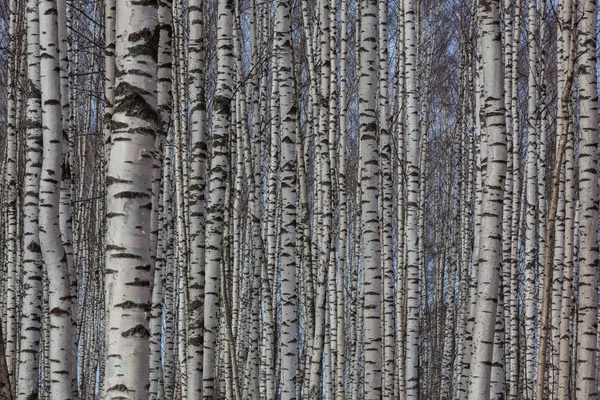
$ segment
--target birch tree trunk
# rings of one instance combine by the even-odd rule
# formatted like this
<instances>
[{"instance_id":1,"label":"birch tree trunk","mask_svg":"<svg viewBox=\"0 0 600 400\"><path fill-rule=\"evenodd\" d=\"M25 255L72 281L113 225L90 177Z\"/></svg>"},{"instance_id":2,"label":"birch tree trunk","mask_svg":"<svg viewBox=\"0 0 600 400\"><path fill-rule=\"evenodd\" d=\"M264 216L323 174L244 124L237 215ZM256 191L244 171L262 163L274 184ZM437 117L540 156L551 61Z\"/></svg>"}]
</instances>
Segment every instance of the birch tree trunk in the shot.
<instances>
[{"instance_id":1,"label":"birch tree trunk","mask_svg":"<svg viewBox=\"0 0 600 400\"><path fill-rule=\"evenodd\" d=\"M525 312L525 375L524 398L529 399L533 398L533 387L535 356L536 326L537 313L536 308L536 277L538 273L536 250L536 240L535 236L537 223L536 218L537 188L536 182L537 174L537 116L538 108L536 72L537 50L537 13L535 0L529 0L528 29L528 108L526 174L525 180L526 192L525 251L525 298L524 302Z\"/></svg>"},{"instance_id":2,"label":"birch tree trunk","mask_svg":"<svg viewBox=\"0 0 600 400\"><path fill-rule=\"evenodd\" d=\"M115 103L112 117L110 154L106 181L107 191L106 284L105 290L107 301L107 333L106 366L104 387L106 398L111 399L147 398L149 394L149 325L147 316L150 311L151 233L152 160L159 120L157 111L156 82L159 29L156 4L148 4L127 0L117 2L116 15L116 74Z\"/></svg>"},{"instance_id":3,"label":"birch tree trunk","mask_svg":"<svg viewBox=\"0 0 600 400\"><path fill-rule=\"evenodd\" d=\"M406 241L405 245L406 257L406 349L406 364L405 368L406 400L414 400L418 399L419 377L419 305L420 299L419 286L418 233L417 235L418 215L419 173L419 138L417 76L417 34L416 5L414 0L404 0L405 57L406 95L406 136L407 140L406 161L407 191L406 214Z\"/></svg>"},{"instance_id":4,"label":"birch tree trunk","mask_svg":"<svg viewBox=\"0 0 600 400\"><path fill-rule=\"evenodd\" d=\"M17 135L18 119L17 115L18 69L18 40L17 35L18 15L17 0L12 0L8 3L9 21L8 31L9 51L13 56L8 60L6 126L6 144L4 181L6 216L5 224L6 234L6 296L4 300L6 305L5 330L4 329L6 362L12 391L14 391L16 375L18 331L18 319L17 292L18 288L17 257L17 193L16 189L17 179Z\"/></svg>"},{"instance_id":5,"label":"birch tree trunk","mask_svg":"<svg viewBox=\"0 0 600 400\"><path fill-rule=\"evenodd\" d=\"M290 8L287 0L279 0L276 9L274 50L277 58L277 76L278 82L281 125L281 152L280 169L281 191L281 260L280 269L281 291L281 347L280 351L281 369L281 399L292 400L296 398L296 374L298 362L298 347L297 287L296 268L295 240L296 228L296 169L295 162L296 107L293 90L292 71L292 51L290 29Z\"/></svg>"},{"instance_id":6,"label":"birch tree trunk","mask_svg":"<svg viewBox=\"0 0 600 400\"><path fill-rule=\"evenodd\" d=\"M172 2L168 0L161 0L158 4L158 21L159 31L157 65L157 111L160 118L160 122L156 129L152 174L152 196L151 200L152 210L150 226L151 232L151 270L150 274L151 284L151 313L149 325L150 337L150 385L149 394L152 399L160 398L164 395L162 391L164 385L161 362L162 344L162 325L164 288L162 283L165 266L165 228L164 217L160 214L165 211L164 205L160 203L164 196L162 189L164 146L165 139L170 128L172 109L171 73L172 55L171 39L172 35Z\"/></svg>"},{"instance_id":7,"label":"birch tree trunk","mask_svg":"<svg viewBox=\"0 0 600 400\"><path fill-rule=\"evenodd\" d=\"M540 334L537 367L536 396L537 400L541 400L543 397L548 339L549 334L548 330L551 295L551 290L553 275L553 268L552 261L554 257L555 229L562 166L566 147L568 142L568 101L570 94L573 80L574 62L574 54L572 50L568 56L567 66L565 70L566 74L565 84L560 94L561 98L561 109L558 111L562 114L563 122L561 126L561 131L557 133L558 140L551 184L551 192L546 233L544 244L545 245L542 307L540 321ZM574 50L575 45L574 40L575 36L571 36L571 49ZM574 26L575 21L573 18L570 23Z\"/></svg>"},{"instance_id":8,"label":"birch tree trunk","mask_svg":"<svg viewBox=\"0 0 600 400\"><path fill-rule=\"evenodd\" d=\"M189 318L188 335L188 394L192 397L202 392L203 329L205 249L205 228L204 224L205 212L205 178L207 149L206 142L206 133L207 113L204 87L205 83L203 67L205 62L204 15L204 1L193 0L189 4L188 16L190 29L189 48L189 84L191 108L191 148L190 205L190 259L189 290L190 301L188 307Z\"/></svg>"},{"instance_id":9,"label":"birch tree trunk","mask_svg":"<svg viewBox=\"0 0 600 400\"><path fill-rule=\"evenodd\" d=\"M361 0L361 17L359 79L359 112L360 152L361 156L360 165L361 173L360 186L362 194L361 213L363 220L363 259L365 296L364 317L365 399L379 399L382 393L381 358L382 345L381 340L381 292L380 235L378 209L379 179L379 155L377 141L376 104L375 93L377 82L376 77L377 43L376 39L377 13L377 0Z\"/></svg>"},{"instance_id":10,"label":"birch tree trunk","mask_svg":"<svg viewBox=\"0 0 600 400\"><path fill-rule=\"evenodd\" d=\"M596 346L597 332L598 295L597 291L598 283L598 164L598 103L596 69L596 28L597 4L596 0L584 0L582 4L582 13L579 25L579 46L580 118L579 171L579 198L581 210L579 235L580 239L580 260L578 332L577 349L577 369L575 394L578 400L598 398L597 377L597 350Z\"/></svg>"},{"instance_id":11,"label":"birch tree trunk","mask_svg":"<svg viewBox=\"0 0 600 400\"><path fill-rule=\"evenodd\" d=\"M477 299L477 310L473 338L473 353L468 395L469 400L481 399L488 400L490 395L490 381L494 331L496 319L499 275L502 250L501 238L502 226L502 206L506 168L506 134L503 81L503 69L501 53L499 6L499 0L480 0L478 12L481 23L480 42L482 49L482 63L483 69L485 134L488 139L488 164L483 201L483 211L481 225L481 238L479 256L479 269Z\"/></svg>"},{"instance_id":12,"label":"birch tree trunk","mask_svg":"<svg viewBox=\"0 0 600 400\"><path fill-rule=\"evenodd\" d=\"M570 371L571 359L570 350L572 335L571 331L573 278L573 246L570 250L567 245L565 267L561 291L560 322L559 334L560 338L559 347L558 399L564 400L570 398ZM559 15L561 23L558 27L557 51L559 78L557 85L559 93L564 92L565 80L567 78L569 58L573 51L572 46L574 32L572 31L574 14L573 5L566 1L559 4ZM567 104L563 104L563 95L557 99L557 107L560 112L557 117L557 132L562 131L563 125L569 123L566 117ZM578 210L573 200L573 210Z\"/></svg>"},{"instance_id":13,"label":"birch tree trunk","mask_svg":"<svg viewBox=\"0 0 600 400\"><path fill-rule=\"evenodd\" d=\"M8 400L12 400L12 392L8 368L6 362L6 356L4 344L4 338L2 334L2 325L0 322L0 394L2 398Z\"/></svg>"},{"instance_id":14,"label":"birch tree trunk","mask_svg":"<svg viewBox=\"0 0 600 400\"><path fill-rule=\"evenodd\" d=\"M52 398L72 399L72 380L74 376L74 365L71 360L74 353L71 315L72 314L70 280L65 250L61 238L59 220L60 177L63 140L58 44L58 25L56 0L39 2L40 40L41 99L43 106L42 120L43 126L43 154L40 189L39 208L39 238L44 264L48 274L49 292L50 334L49 340L50 348L50 390Z\"/></svg>"},{"instance_id":15,"label":"birch tree trunk","mask_svg":"<svg viewBox=\"0 0 600 400\"><path fill-rule=\"evenodd\" d=\"M220 271L222 259L223 229L225 191L228 174L229 155L228 146L229 128L232 114L231 110L234 70L234 60L232 36L233 20L233 0L218 0L217 38L217 83L215 95L213 102L213 115L212 150L209 181L206 224L206 248L205 252L206 266L205 284L204 323L203 386L203 395L206 400L212 400L217 398L216 385L216 356L215 352L219 323L218 318L220 282Z\"/></svg>"},{"instance_id":16,"label":"birch tree trunk","mask_svg":"<svg viewBox=\"0 0 600 400\"><path fill-rule=\"evenodd\" d=\"M27 4L27 38L28 76L29 96L27 102L27 161L25 173L25 192L23 208L24 220L23 251L24 288L19 367L19 378L17 390L18 399L37 398L39 385L39 355L41 335L42 308L42 261L39 237L39 211L38 202L40 186L40 166L42 150L42 108L40 86L40 55L38 2L34 0L29 0Z\"/></svg>"}]
</instances>

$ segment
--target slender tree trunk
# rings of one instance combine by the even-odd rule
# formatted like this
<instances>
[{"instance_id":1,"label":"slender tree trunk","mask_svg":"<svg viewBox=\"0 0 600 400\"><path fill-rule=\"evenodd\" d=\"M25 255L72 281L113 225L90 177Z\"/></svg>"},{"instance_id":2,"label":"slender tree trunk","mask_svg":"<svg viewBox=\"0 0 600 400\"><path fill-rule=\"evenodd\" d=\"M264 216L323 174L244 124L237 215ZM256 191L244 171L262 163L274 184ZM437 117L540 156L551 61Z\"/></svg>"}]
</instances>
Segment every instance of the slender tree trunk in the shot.
<instances>
[{"instance_id":1,"label":"slender tree trunk","mask_svg":"<svg viewBox=\"0 0 600 400\"><path fill-rule=\"evenodd\" d=\"M346 165L347 95L347 24L347 0L342 0L341 7L341 33L340 56L340 106L339 125L340 135L338 153L339 166L338 185L339 227L337 280L336 285L337 313L337 360L336 383L336 400L343 400L345 396L345 369L346 361L345 288L345 274L347 266L347 240L348 236L347 215L346 175L347 171Z\"/></svg>"},{"instance_id":2,"label":"slender tree trunk","mask_svg":"<svg viewBox=\"0 0 600 400\"><path fill-rule=\"evenodd\" d=\"M598 162L598 103L596 69L596 30L597 2L593 0L584 0L582 4L582 13L579 25L579 51L580 113L579 178L579 196L581 209L580 224L580 260L578 332L577 349L577 372L575 393L577 399L598 399L597 376L597 341L598 285Z\"/></svg>"},{"instance_id":3,"label":"slender tree trunk","mask_svg":"<svg viewBox=\"0 0 600 400\"><path fill-rule=\"evenodd\" d=\"M482 238L479 254L479 268L476 317L473 338L473 354L468 397L471 400L479 399L488 400L490 395L490 381L494 328L496 319L499 275L501 260L501 248L502 204L506 166L506 130L503 98L504 94L499 19L499 0L480 0L479 5L479 17L481 22L480 41L482 49L482 59L485 100L484 106L485 124L485 134L488 139L488 164L483 201L483 211L480 234Z\"/></svg>"},{"instance_id":4,"label":"slender tree trunk","mask_svg":"<svg viewBox=\"0 0 600 400\"><path fill-rule=\"evenodd\" d=\"M189 291L190 301L188 305L189 320L188 333L188 394L193 397L202 391L203 328L205 249L205 177L207 152L206 139L207 109L206 111L204 68L205 57L204 20L204 0L189 2L188 16L190 29L189 48L189 75L191 110L191 146L190 205L190 252Z\"/></svg>"},{"instance_id":5,"label":"slender tree trunk","mask_svg":"<svg viewBox=\"0 0 600 400\"><path fill-rule=\"evenodd\" d=\"M533 387L535 355L536 327L537 314L536 309L536 278L538 271L536 248L536 217L537 187L536 183L537 175L537 121L538 105L536 68L537 56L537 12L535 0L529 0L528 27L528 108L526 172L525 182L526 188L525 254L525 299L524 303L525 311L525 377L524 398L532 399L534 394Z\"/></svg>"},{"instance_id":6,"label":"slender tree trunk","mask_svg":"<svg viewBox=\"0 0 600 400\"><path fill-rule=\"evenodd\" d=\"M116 3L116 73L115 104L112 117L110 154L106 181L107 187L107 213L106 264L107 330L106 367L104 388L107 398L147 398L149 394L149 325L147 315L150 311L151 261L151 240L150 229L152 185L152 159L155 154L155 139L159 121L156 92L157 57L159 30L156 4L143 4L127 0Z\"/></svg>"},{"instance_id":7,"label":"slender tree trunk","mask_svg":"<svg viewBox=\"0 0 600 400\"><path fill-rule=\"evenodd\" d=\"M417 33L416 6L414 0L404 0L405 57L406 91L406 116L407 120L406 129L406 169L407 183L406 222L406 289L406 364L405 368L406 400L414 400L418 399L419 377L418 369L419 361L419 271L417 227L418 221L419 167L419 141L417 75Z\"/></svg>"},{"instance_id":8,"label":"slender tree trunk","mask_svg":"<svg viewBox=\"0 0 600 400\"><path fill-rule=\"evenodd\" d=\"M2 399L11 400L13 399L11 385L10 381L8 368L6 362L6 356L4 344L4 338L2 334L1 322L0 324L0 394Z\"/></svg>"},{"instance_id":9,"label":"slender tree trunk","mask_svg":"<svg viewBox=\"0 0 600 400\"><path fill-rule=\"evenodd\" d=\"M204 324L203 383L203 395L206 400L216 399L216 357L215 350L219 324L218 319L220 283L220 265L222 261L223 227L225 189L228 176L228 161L229 153L228 146L229 128L231 120L231 106L234 71L234 61L232 37L233 19L233 2L229 0L218 0L217 39L217 83L213 107L212 155L210 168L206 224L206 248L205 252L206 266L204 316Z\"/></svg>"},{"instance_id":10,"label":"slender tree trunk","mask_svg":"<svg viewBox=\"0 0 600 400\"><path fill-rule=\"evenodd\" d=\"M12 56L8 61L7 93L6 128L6 144L4 180L5 195L4 202L6 213L5 227L6 231L6 276L6 297L2 300L6 303L5 332L5 348L6 360L11 386L11 392L14 392L16 376L18 332L18 312L17 297L18 283L17 260L17 192L16 188L17 180L17 154L18 106L17 102L18 82L17 76L18 72L18 62L20 51L18 44L19 40L17 36L18 22L18 4L16 0L10 0L8 4L9 20L8 32L9 52Z\"/></svg>"},{"instance_id":11,"label":"slender tree trunk","mask_svg":"<svg viewBox=\"0 0 600 400\"><path fill-rule=\"evenodd\" d=\"M281 226L281 264L280 269L281 291L281 352L280 357L282 365L281 383L281 398L291 400L296 398L296 374L298 362L298 347L297 287L295 258L296 206L295 145L296 121L296 108L293 90L292 71L292 52L290 30L290 8L287 0L281 0L277 3L275 25L275 52L277 59L277 77L279 81L279 97L281 124L281 159L280 164L282 225Z\"/></svg>"},{"instance_id":12,"label":"slender tree trunk","mask_svg":"<svg viewBox=\"0 0 600 400\"><path fill-rule=\"evenodd\" d=\"M568 101L573 81L574 47L575 47L574 36L571 36L571 51L568 57L568 64L566 68L566 80L562 91L560 94L562 98L560 111L562 115L563 121L557 146L551 186L551 192L546 230L545 245L545 258L542 306L540 321L540 334L537 365L536 396L536 400L541 400L543 396L545 377L546 360L549 331L549 319L553 273L553 268L552 264L554 247L555 226L558 203L560 177L565 150L568 142ZM576 21L572 19L571 23L573 27Z\"/></svg>"},{"instance_id":13,"label":"slender tree trunk","mask_svg":"<svg viewBox=\"0 0 600 400\"><path fill-rule=\"evenodd\" d=\"M24 288L19 368L19 379L17 393L18 399L37 398L39 383L39 358L42 311L42 261L39 237L39 213L38 202L40 186L40 166L42 151L42 110L40 86L40 61L39 20L38 5L36 0L29 0L27 6L27 28L28 76L29 96L27 102L27 150L27 161L25 171L25 192L23 208L24 220L23 251L23 282Z\"/></svg>"},{"instance_id":14,"label":"slender tree trunk","mask_svg":"<svg viewBox=\"0 0 600 400\"><path fill-rule=\"evenodd\" d=\"M380 399L382 390L381 359L382 344L381 339L381 257L379 219L378 215L379 171L379 158L377 140L376 105L375 92L377 83L375 65L376 55L377 0L361 0L361 41L359 71L359 113L360 149L361 159L360 164L361 174L360 185L362 194L361 211L363 222L363 259L365 295L364 317L365 399Z\"/></svg>"},{"instance_id":15,"label":"slender tree trunk","mask_svg":"<svg viewBox=\"0 0 600 400\"><path fill-rule=\"evenodd\" d=\"M43 106L43 156L40 189L39 209L39 237L44 264L48 272L49 293L50 333L49 341L50 347L50 391L53 398L72 398L73 363L71 362L73 354L73 337L71 315L72 310L70 280L65 250L61 238L59 222L60 172L63 140L58 44L58 25L56 0L39 2L41 69L41 98Z\"/></svg>"}]
</instances>

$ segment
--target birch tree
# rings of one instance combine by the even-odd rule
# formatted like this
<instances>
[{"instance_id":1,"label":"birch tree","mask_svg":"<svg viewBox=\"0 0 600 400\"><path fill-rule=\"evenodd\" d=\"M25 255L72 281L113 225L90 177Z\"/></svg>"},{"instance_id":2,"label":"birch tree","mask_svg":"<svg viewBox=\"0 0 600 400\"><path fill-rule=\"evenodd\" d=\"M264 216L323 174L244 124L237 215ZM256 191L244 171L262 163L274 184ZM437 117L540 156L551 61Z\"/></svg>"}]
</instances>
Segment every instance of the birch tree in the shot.
<instances>
[{"instance_id":1,"label":"birch tree","mask_svg":"<svg viewBox=\"0 0 600 400\"><path fill-rule=\"evenodd\" d=\"M208 400L216 398L215 391L216 387L215 354L216 341L217 337L220 282L220 273L222 258L224 205L226 182L228 178L228 144L229 128L231 120L231 106L234 72L233 68L234 58L232 50L233 2L229 0L218 0L217 37L217 83L212 111L213 115L212 148L210 170L208 181L208 191L206 225L206 248L205 252L206 266L205 278L203 380L203 397Z\"/></svg>"},{"instance_id":2,"label":"birch tree","mask_svg":"<svg viewBox=\"0 0 600 400\"><path fill-rule=\"evenodd\" d=\"M377 141L376 104L375 100L377 47L376 48L377 4L376 0L362 0L361 5L361 40L359 74L359 107L361 170L360 186L362 194L361 213L363 220L363 250L365 297L364 313L365 325L364 338L365 366L365 394L367 399L379 399L382 391L381 374L381 297L380 232L379 228L378 205L379 181L378 177L379 167L379 156Z\"/></svg>"},{"instance_id":3,"label":"birch tree","mask_svg":"<svg viewBox=\"0 0 600 400\"><path fill-rule=\"evenodd\" d=\"M42 110L40 86L40 58L39 17L37 0L27 2L27 48L29 96L27 100L27 160L25 176L25 195L23 207L24 221L23 249L24 289L22 317L19 367L18 398L25 399L38 396L39 380L39 346L41 338L42 302L42 267L41 250L39 238L39 213L38 202L40 186L40 165L42 149Z\"/></svg>"},{"instance_id":4,"label":"birch tree","mask_svg":"<svg viewBox=\"0 0 600 400\"><path fill-rule=\"evenodd\" d=\"M478 12L481 23L480 42L482 49L482 63L483 69L485 134L488 139L488 164L483 201L485 212L482 217L480 234L482 238L479 251L479 269L477 297L477 309L473 337L473 354L468 396L469 399L489 399L493 339L497 307L498 286L501 258L502 201L504 193L504 182L506 170L506 128L504 116L504 94L499 19L499 1L479 1Z\"/></svg>"},{"instance_id":5,"label":"birch tree","mask_svg":"<svg viewBox=\"0 0 600 400\"><path fill-rule=\"evenodd\" d=\"M598 300L598 239L598 128L598 103L596 69L596 28L597 2L592 0L582 2L582 12L579 24L579 49L581 56L578 63L580 86L579 94L580 98L579 197L581 210L579 231L580 245L579 309L578 320L577 355L577 369L575 393L577 399L594 399L598 398L597 379L597 351L596 347Z\"/></svg>"},{"instance_id":6,"label":"birch tree","mask_svg":"<svg viewBox=\"0 0 600 400\"><path fill-rule=\"evenodd\" d=\"M405 375L407 400L417 399L419 386L418 369L419 362L418 337L419 309L419 275L417 246L418 246L417 228L418 218L419 170L419 140L417 84L417 30L418 24L415 18L415 2L411 0L404 0L405 53L406 85L406 174L407 178L406 227L406 298L406 370Z\"/></svg>"},{"instance_id":7,"label":"birch tree","mask_svg":"<svg viewBox=\"0 0 600 400\"><path fill-rule=\"evenodd\" d=\"M57 4L55 0L39 2L40 40L40 55L42 119L43 151L41 173L39 207L39 237L44 266L47 270L48 278L50 324L49 330L50 392L53 397L68 399L73 397L71 382L74 377L73 363L69 362L74 354L71 315L72 310L70 280L65 250L61 239L59 219L60 176L62 156L63 135L59 65Z\"/></svg>"},{"instance_id":8,"label":"birch tree","mask_svg":"<svg viewBox=\"0 0 600 400\"><path fill-rule=\"evenodd\" d=\"M206 125L207 113L204 87L205 83L203 67L205 54L204 25L204 2L200 1L190 3L188 14L190 29L189 56L189 74L191 110L191 144L192 152L191 156L190 195L190 259L189 290L190 302L188 306L189 319L188 336L188 391L191 397L202 390L202 358L203 346L202 335L204 311L203 307L204 285L205 251L204 219L205 213L205 183L204 179L206 167Z\"/></svg>"},{"instance_id":9,"label":"birch tree","mask_svg":"<svg viewBox=\"0 0 600 400\"><path fill-rule=\"evenodd\" d=\"M130 1L117 2L116 13L116 35L115 58L116 65L115 102L111 125L111 143L106 182L107 186L107 223L106 266L107 330L106 367L104 387L106 398L148 398L149 382L149 328L147 314L150 310L150 274L151 266L150 243L150 223L152 184L152 161L158 122L156 92L156 76L158 25L156 4L143 4Z\"/></svg>"},{"instance_id":10,"label":"birch tree","mask_svg":"<svg viewBox=\"0 0 600 400\"><path fill-rule=\"evenodd\" d=\"M275 53L277 57L277 68L281 122L281 152L280 171L282 204L281 227L281 264L280 268L282 321L281 340L281 399L296 399L297 350L298 336L296 260L295 254L296 200L295 158L296 108L293 90L292 74L292 52L290 32L290 8L287 0L281 0L277 3L275 27Z\"/></svg>"}]
</instances>

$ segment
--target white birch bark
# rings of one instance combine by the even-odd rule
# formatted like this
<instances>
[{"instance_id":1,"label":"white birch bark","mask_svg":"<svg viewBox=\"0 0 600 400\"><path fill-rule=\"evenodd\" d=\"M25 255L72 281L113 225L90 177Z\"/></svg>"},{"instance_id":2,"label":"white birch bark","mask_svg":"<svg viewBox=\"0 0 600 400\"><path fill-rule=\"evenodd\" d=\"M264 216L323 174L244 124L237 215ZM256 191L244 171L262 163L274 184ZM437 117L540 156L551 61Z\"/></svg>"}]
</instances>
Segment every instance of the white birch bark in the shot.
<instances>
[{"instance_id":1,"label":"white birch bark","mask_svg":"<svg viewBox=\"0 0 600 400\"><path fill-rule=\"evenodd\" d=\"M152 305L149 325L150 335L150 386L149 393L151 399L162 398L163 380L161 360L162 338L162 315L164 290L162 283L165 264L165 229L164 216L161 216L165 209L161 201L164 198L162 188L164 143L170 126L172 109L171 104L171 65L172 61L171 36L172 27L171 18L171 0L161 0L158 4L158 12L159 34L157 62L157 109L160 119L160 124L156 132L153 161L152 176L152 210L150 226L151 232L151 273L150 271Z\"/></svg>"},{"instance_id":2,"label":"white birch bark","mask_svg":"<svg viewBox=\"0 0 600 400\"><path fill-rule=\"evenodd\" d=\"M147 316L150 311L151 233L150 221L152 208L152 161L159 118L157 111L156 83L159 30L156 4L124 1L116 3L116 44L115 49L116 65L115 100L111 125L111 147L106 181L107 187L107 213L106 264L107 332L106 367L104 387L106 398L147 398L149 394L149 325Z\"/></svg>"},{"instance_id":3,"label":"white birch bark","mask_svg":"<svg viewBox=\"0 0 600 400\"><path fill-rule=\"evenodd\" d=\"M204 323L203 384L203 394L205 399L211 400L216 398L216 358L215 349L219 324L218 319L220 283L220 265L222 260L223 228L225 188L228 177L228 159L229 155L228 144L229 128L231 120L231 107L234 72L233 65L234 61L232 37L233 17L233 2L229 0L218 0L217 35L217 83L215 95L213 102L213 118L212 147L207 207L206 228L206 246L205 253L206 267L205 284Z\"/></svg>"},{"instance_id":4,"label":"white birch bark","mask_svg":"<svg viewBox=\"0 0 600 400\"><path fill-rule=\"evenodd\" d=\"M481 238L479 256L479 269L477 299L477 310L473 335L473 353L468 395L469 400L479 399L488 400L490 395L490 381L494 328L496 319L499 273L501 261L502 204L506 169L506 125L504 109L503 70L501 51L499 16L499 0L481 0L478 7L479 17L481 22L480 39L482 50L482 65L483 69L485 134L488 139L488 164L483 201L483 211L481 225Z\"/></svg>"},{"instance_id":5,"label":"white birch bark","mask_svg":"<svg viewBox=\"0 0 600 400\"><path fill-rule=\"evenodd\" d=\"M23 281L24 289L23 300L18 384L17 389L17 399L37 398L39 385L39 356L41 336L42 304L42 262L39 238L39 213L38 202L40 186L40 165L42 153L42 110L40 86L40 54L38 1L30 0L27 4L27 46L28 82L29 96L27 100L27 115L26 120L27 132L26 149L27 161L25 169L25 193L23 207L24 228L23 241Z\"/></svg>"},{"instance_id":6,"label":"white birch bark","mask_svg":"<svg viewBox=\"0 0 600 400\"><path fill-rule=\"evenodd\" d=\"M526 188L525 252L525 298L524 302L525 310L525 384L523 388L525 398L533 398L533 388L537 318L536 305L537 292L536 285L536 278L538 269L536 251L537 242L535 235L537 222L536 217L537 189L536 181L537 177L537 114L538 110L536 66L537 56L537 12L535 0L529 0L528 27L528 108L526 174L525 180Z\"/></svg>"},{"instance_id":7,"label":"white birch bark","mask_svg":"<svg viewBox=\"0 0 600 400\"><path fill-rule=\"evenodd\" d=\"M558 389L557 398L562 400L570 398L571 386L571 376L570 372L571 362L571 345L573 334L571 330L572 312L573 275L574 267L573 261L576 230L573 229L572 246L567 246L568 240L565 247L566 257L561 290L559 339L559 354ZM573 18L577 15L573 11L573 6L568 2L560 2L559 9L560 24L558 24L557 62L559 72L557 85L559 93L563 92L567 77L568 62L573 50L571 48L573 41ZM562 95L557 100L557 107L559 111L557 118L557 132L561 132L565 124L570 122L565 118L566 106ZM573 210L565 210L572 214L579 209L573 200ZM575 189L567 186L568 197ZM566 229L569 236L571 229ZM570 173L567 168L567 177Z\"/></svg>"},{"instance_id":8,"label":"white birch bark","mask_svg":"<svg viewBox=\"0 0 600 400\"><path fill-rule=\"evenodd\" d=\"M383 398L392 398L394 391L394 372L395 368L394 347L395 343L394 314L393 245L393 228L392 224L393 218L392 188L393 184L392 173L392 145L388 117L389 112L388 95L388 32L387 28L388 12L388 0L378 0L379 34L378 56L379 60L379 126L381 167L380 171L381 181L381 225L382 241L381 245L382 257L381 267L383 272L382 303L383 312L382 317L383 350L382 357L383 372L382 377Z\"/></svg>"},{"instance_id":9,"label":"white birch bark","mask_svg":"<svg viewBox=\"0 0 600 400\"><path fill-rule=\"evenodd\" d=\"M340 135L338 153L338 197L339 219L338 257L336 291L337 305L337 354L336 387L336 399L341 400L345 399L345 376L346 354L345 295L345 274L347 262L347 244L348 232L347 219L346 168L346 142L347 90L346 86L347 82L347 19L348 7L347 0L342 0L341 5L340 81L340 106L339 125Z\"/></svg>"},{"instance_id":10,"label":"white birch bark","mask_svg":"<svg viewBox=\"0 0 600 400\"><path fill-rule=\"evenodd\" d=\"M417 232L418 214L419 174L419 140L417 76L417 21L415 16L416 6L414 0L404 0L405 57L406 91L406 116L407 120L406 129L406 163L407 189L406 216L406 280L407 284L406 291L406 362L405 366L406 400L416 400L418 395L419 379L419 373L418 368L419 360L419 284L418 241Z\"/></svg>"},{"instance_id":11,"label":"white birch bark","mask_svg":"<svg viewBox=\"0 0 600 400\"><path fill-rule=\"evenodd\" d=\"M312 264L317 270L316 294L314 324L314 331L310 362L309 378L311 399L320 397L321 391L321 369L324 343L326 332L325 316L326 292L326 278L329 273L331 250L332 224L332 215L331 192L332 186L330 168L329 112L331 71L330 24L330 9L328 0L319 0L319 32L321 49L320 53L321 61L321 86L318 92L318 107L314 112L313 118L318 117L318 133L316 141L318 162L316 161L315 171L318 181L318 195L315 207L314 217L317 221L317 234L312 236L313 242L316 246L312 256L318 261Z\"/></svg>"},{"instance_id":12,"label":"white birch bark","mask_svg":"<svg viewBox=\"0 0 600 400\"><path fill-rule=\"evenodd\" d=\"M298 347L297 286L295 257L296 211L295 141L296 125L296 107L293 90L292 71L292 51L290 29L290 8L287 0L280 0L277 4L275 22L275 39L274 48L277 59L277 78L279 82L279 97L281 125L281 156L280 165L282 225L280 237L281 243L280 270L281 292L281 343L280 356L282 373L280 382L281 388L281 399L292 400L296 398L296 376L298 361Z\"/></svg>"},{"instance_id":13,"label":"white birch bark","mask_svg":"<svg viewBox=\"0 0 600 400\"><path fill-rule=\"evenodd\" d=\"M597 2L593 0L584 0L582 4L581 19L579 23L579 40L578 45L580 57L578 61L580 106L579 178L579 198L581 210L579 233L580 242L579 255L580 259L578 328L577 349L577 371L575 389L575 395L578 400L598 398L597 376L596 371L597 344L598 282L598 142L598 102L596 68L596 50Z\"/></svg>"},{"instance_id":14,"label":"white birch bark","mask_svg":"<svg viewBox=\"0 0 600 400\"><path fill-rule=\"evenodd\" d=\"M105 85L104 98L105 102L104 107L104 149L106 160L106 165L108 165L108 160L111 141L111 125L115 96L115 33L116 11L116 0L106 0L105 5L105 57Z\"/></svg>"},{"instance_id":15,"label":"white birch bark","mask_svg":"<svg viewBox=\"0 0 600 400\"><path fill-rule=\"evenodd\" d=\"M207 115L204 84L205 43L204 34L204 1L190 1L188 12L190 31L188 54L190 102L191 108L191 161L189 218L190 226L190 269L188 286L190 299L188 306L189 319L188 334L188 392L190 396L197 396L202 391L203 326L205 247L204 219L205 215L205 178L207 149L206 142L206 131Z\"/></svg>"},{"instance_id":16,"label":"white birch bark","mask_svg":"<svg viewBox=\"0 0 600 400\"><path fill-rule=\"evenodd\" d=\"M69 274L65 250L61 238L59 220L60 175L63 140L58 44L58 25L56 1L39 2L41 74L41 96L43 107L43 156L40 189L39 209L39 238L44 264L48 272L49 291L50 335L49 339L50 351L50 391L53 398L72 398L73 363L71 361L74 353L71 314L71 291Z\"/></svg>"},{"instance_id":17,"label":"white birch bark","mask_svg":"<svg viewBox=\"0 0 600 400\"><path fill-rule=\"evenodd\" d=\"M17 27L18 9L16 0L11 0L8 5L9 19L8 34L10 59L8 61L6 120L6 144L4 180L4 201L6 209L6 215L3 226L6 234L6 276L6 296L3 300L6 306L6 315L4 319L5 350L6 360L11 389L13 391L16 377L15 370L17 363L18 324L17 293L18 288L17 257L17 193L16 189L17 179L17 129L18 125L17 110L17 98L18 48Z\"/></svg>"},{"instance_id":18,"label":"white birch bark","mask_svg":"<svg viewBox=\"0 0 600 400\"><path fill-rule=\"evenodd\" d=\"M379 171L379 158L377 140L377 128L376 117L377 111L375 94L377 82L376 77L377 44L376 40L377 12L377 0L362 0L361 5L361 16L359 78L359 119L361 170L360 188L362 193L361 212L363 220L363 250L364 286L364 331L365 399L379 399L382 393L381 354L382 350L381 335L381 257L379 219L378 215Z\"/></svg>"}]
</instances>

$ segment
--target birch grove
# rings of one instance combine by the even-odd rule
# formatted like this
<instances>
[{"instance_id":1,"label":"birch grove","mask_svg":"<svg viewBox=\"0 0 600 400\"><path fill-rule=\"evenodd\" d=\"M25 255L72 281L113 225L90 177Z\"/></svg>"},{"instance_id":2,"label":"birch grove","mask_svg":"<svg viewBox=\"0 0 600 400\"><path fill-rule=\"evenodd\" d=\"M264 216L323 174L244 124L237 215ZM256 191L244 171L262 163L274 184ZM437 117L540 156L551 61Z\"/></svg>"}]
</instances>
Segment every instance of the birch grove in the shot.
<instances>
[{"instance_id":1,"label":"birch grove","mask_svg":"<svg viewBox=\"0 0 600 400\"><path fill-rule=\"evenodd\" d=\"M561 400L598 398L599 355L598 133L597 0L154 0L0 0L0 307L0 399L318 399Z\"/></svg>"}]
</instances>

